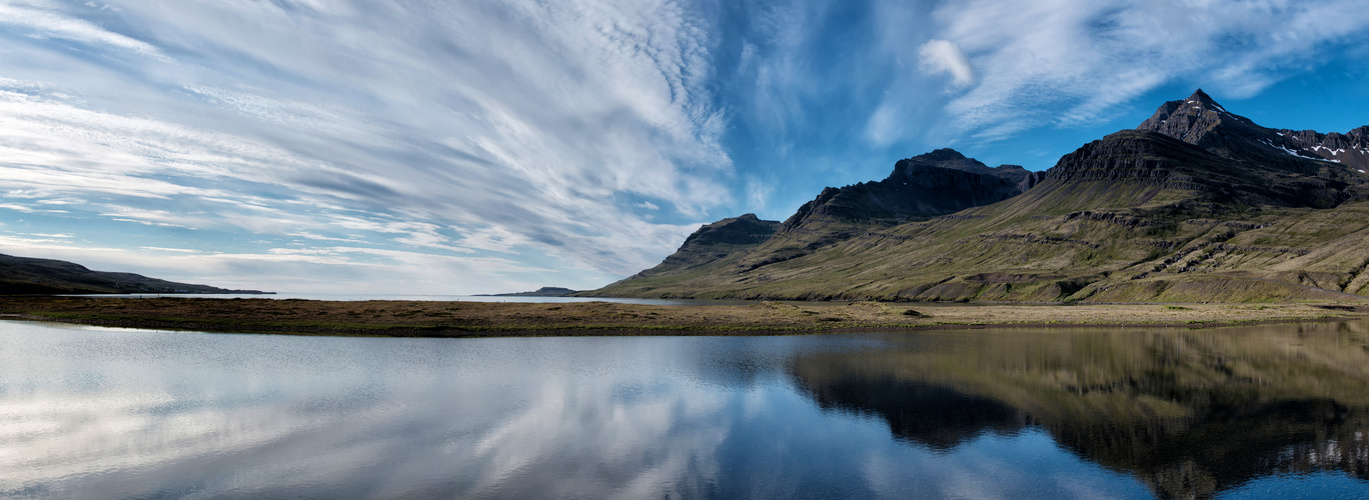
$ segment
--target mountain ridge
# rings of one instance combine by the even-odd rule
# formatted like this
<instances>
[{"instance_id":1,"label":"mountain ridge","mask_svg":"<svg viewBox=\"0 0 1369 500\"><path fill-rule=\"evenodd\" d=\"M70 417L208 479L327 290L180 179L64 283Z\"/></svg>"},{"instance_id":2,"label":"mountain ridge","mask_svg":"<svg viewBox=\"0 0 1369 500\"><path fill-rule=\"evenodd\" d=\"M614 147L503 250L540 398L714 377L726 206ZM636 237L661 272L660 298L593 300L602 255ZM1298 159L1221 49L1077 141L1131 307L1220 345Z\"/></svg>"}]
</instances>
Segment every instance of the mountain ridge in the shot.
<instances>
[{"instance_id":1,"label":"mountain ridge","mask_svg":"<svg viewBox=\"0 0 1369 500\"><path fill-rule=\"evenodd\" d=\"M641 274L581 295L600 296L930 301L1131 302L1303 300L1330 292L1351 300L1369 284L1369 222L1369 195L1369 179L1347 152L1321 149L1333 159L1313 157L1308 141L1342 141L1353 150L1362 134L1282 133L1231 113L1200 90L1187 99L1165 103L1135 129L1123 130L1085 144L1043 173L1001 167L997 171L949 149L899 161L887 179L827 190L802 207L765 241L735 247L696 260L689 268ZM1016 177L1015 191L995 191L1010 180Z\"/></svg>"},{"instance_id":2,"label":"mountain ridge","mask_svg":"<svg viewBox=\"0 0 1369 500\"><path fill-rule=\"evenodd\" d=\"M130 273L94 271L75 263L60 260L22 257L0 254L0 295L29 294L112 294L135 293L204 293L227 294L268 294L272 293L253 290L234 290L202 285L173 282Z\"/></svg>"}]
</instances>

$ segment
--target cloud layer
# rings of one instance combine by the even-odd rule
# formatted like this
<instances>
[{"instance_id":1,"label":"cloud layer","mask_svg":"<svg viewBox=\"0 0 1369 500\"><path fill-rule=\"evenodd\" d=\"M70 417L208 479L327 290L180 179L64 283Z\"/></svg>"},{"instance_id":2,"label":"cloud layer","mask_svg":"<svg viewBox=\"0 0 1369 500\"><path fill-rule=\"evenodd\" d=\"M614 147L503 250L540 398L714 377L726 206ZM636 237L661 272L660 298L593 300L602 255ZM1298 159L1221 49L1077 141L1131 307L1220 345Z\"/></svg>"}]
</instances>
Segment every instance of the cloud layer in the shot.
<instances>
[{"instance_id":1,"label":"cloud layer","mask_svg":"<svg viewBox=\"0 0 1369 500\"><path fill-rule=\"evenodd\" d=\"M1041 125L1080 125L1105 119L1121 105L1167 83L1190 82L1233 97L1250 97L1286 77L1316 69L1343 48L1369 43L1369 11L1355 0L1300 1L1170 0L1151 2L1072 0L1013 1L1009 0L973 0L942 3L933 13L935 36L961 47L980 74L980 83L951 100L946 108L958 129L991 138L1010 136ZM933 73L946 70L933 65Z\"/></svg>"},{"instance_id":2,"label":"cloud layer","mask_svg":"<svg viewBox=\"0 0 1369 500\"><path fill-rule=\"evenodd\" d=\"M632 1L579 3L473 2L442 4L329 1L187 3L133 2L113 7L38 0L0 4L6 58L20 62L0 70L0 190L9 192L20 213L56 199L83 199L60 216L142 225L129 230L165 239L147 227L193 230L192 241L217 241L231 250L192 258L220 262L243 250L259 259L306 254L362 265L384 252L404 252L470 264L439 275L456 280L481 257L520 262L526 271L581 268L572 281L601 280L647 267L691 229L683 225L651 222L643 215L668 206L677 220L696 219L731 196L721 182L731 174L731 160L718 143L724 120L708 90L708 27L677 3ZM269 241L260 248L241 248L233 236Z\"/></svg>"}]
</instances>

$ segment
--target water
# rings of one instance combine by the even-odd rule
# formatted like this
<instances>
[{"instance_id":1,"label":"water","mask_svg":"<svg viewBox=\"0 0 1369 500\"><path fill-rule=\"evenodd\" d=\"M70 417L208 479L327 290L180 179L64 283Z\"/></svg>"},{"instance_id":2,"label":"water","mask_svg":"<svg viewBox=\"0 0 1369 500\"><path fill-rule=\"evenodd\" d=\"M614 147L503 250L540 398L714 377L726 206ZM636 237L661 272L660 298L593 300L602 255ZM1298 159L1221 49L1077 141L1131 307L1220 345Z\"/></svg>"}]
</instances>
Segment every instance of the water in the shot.
<instances>
[{"instance_id":1,"label":"water","mask_svg":"<svg viewBox=\"0 0 1369 500\"><path fill-rule=\"evenodd\" d=\"M1369 498L1369 323L1332 323L1215 330L1013 330L774 337L621 337L468 339L337 338L176 333L0 321L0 498L1192 498Z\"/></svg>"}]
</instances>

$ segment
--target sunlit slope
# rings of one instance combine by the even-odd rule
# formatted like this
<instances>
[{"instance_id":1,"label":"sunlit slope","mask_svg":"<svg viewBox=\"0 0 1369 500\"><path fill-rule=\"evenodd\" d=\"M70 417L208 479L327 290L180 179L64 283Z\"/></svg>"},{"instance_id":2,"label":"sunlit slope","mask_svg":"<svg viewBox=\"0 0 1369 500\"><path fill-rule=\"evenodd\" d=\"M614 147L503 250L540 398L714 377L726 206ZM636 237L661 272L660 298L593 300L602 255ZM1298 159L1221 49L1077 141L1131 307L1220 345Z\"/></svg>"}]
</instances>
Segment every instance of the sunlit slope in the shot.
<instances>
[{"instance_id":1,"label":"sunlit slope","mask_svg":"<svg viewBox=\"0 0 1369 500\"><path fill-rule=\"evenodd\" d=\"M1216 156L1198 147L1153 132L1123 131L1089 144L1064 157L1034 188L1008 200L935 218L896 225L826 217L811 217L798 227L782 229L765 242L680 272L634 277L593 293L612 296L799 299L953 300L991 301L1218 302L1349 299L1369 284L1363 272L1369 259L1369 208L1356 184L1260 166Z\"/></svg>"}]
</instances>

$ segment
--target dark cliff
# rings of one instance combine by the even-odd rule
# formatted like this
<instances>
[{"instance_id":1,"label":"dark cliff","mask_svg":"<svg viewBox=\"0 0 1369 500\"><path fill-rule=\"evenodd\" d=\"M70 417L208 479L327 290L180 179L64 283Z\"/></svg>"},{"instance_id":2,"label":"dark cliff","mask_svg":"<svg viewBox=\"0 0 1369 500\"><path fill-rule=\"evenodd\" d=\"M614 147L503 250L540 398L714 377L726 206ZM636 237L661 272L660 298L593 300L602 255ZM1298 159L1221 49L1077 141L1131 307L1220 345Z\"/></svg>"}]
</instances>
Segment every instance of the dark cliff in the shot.
<instances>
[{"instance_id":1,"label":"dark cliff","mask_svg":"<svg viewBox=\"0 0 1369 500\"><path fill-rule=\"evenodd\" d=\"M1015 196L1031 185L1032 173L1015 164L992 168L950 149L940 149L930 153L898 161L892 173L885 180L857 184L839 188L827 187L818 197L804 205L784 223L781 232L795 229L816 218L829 218L842 221L897 223L949 214L972 207L990 204Z\"/></svg>"},{"instance_id":2,"label":"dark cliff","mask_svg":"<svg viewBox=\"0 0 1369 500\"><path fill-rule=\"evenodd\" d=\"M1120 131L1088 144L1061 158L1055 167L1047 171L1046 178L1064 183L1087 181L1106 181L1114 183L1116 189L1144 188L1188 190L1195 192L1199 201L1217 203L1233 203L1253 206L1266 205L1325 208L1333 207L1359 195L1356 186L1337 179L1310 175L1301 175L1276 168L1269 168L1222 156L1187 142L1160 133L1143 131Z\"/></svg>"},{"instance_id":3,"label":"dark cliff","mask_svg":"<svg viewBox=\"0 0 1369 500\"><path fill-rule=\"evenodd\" d=\"M635 277L646 277L700 266L759 245L774 235L780 226L780 222L759 219L756 215L748 213L738 217L724 219L701 227L689 236L676 252L666 258L661 264L641 272Z\"/></svg>"}]
</instances>

